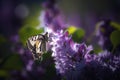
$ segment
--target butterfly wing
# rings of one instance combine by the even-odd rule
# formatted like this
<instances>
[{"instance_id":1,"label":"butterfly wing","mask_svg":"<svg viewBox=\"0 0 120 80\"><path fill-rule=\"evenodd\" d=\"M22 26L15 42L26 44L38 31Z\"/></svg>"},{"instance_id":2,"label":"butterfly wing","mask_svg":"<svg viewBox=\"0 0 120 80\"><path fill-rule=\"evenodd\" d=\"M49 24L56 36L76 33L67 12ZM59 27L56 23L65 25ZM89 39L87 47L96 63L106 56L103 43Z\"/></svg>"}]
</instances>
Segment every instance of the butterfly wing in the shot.
<instances>
[{"instance_id":1,"label":"butterfly wing","mask_svg":"<svg viewBox=\"0 0 120 80\"><path fill-rule=\"evenodd\" d=\"M35 38L36 36L32 37L30 37L27 41L26 43L28 48L32 53L34 60L38 60L39 58L38 54L36 52L36 45L35 47L36 43L36 39Z\"/></svg>"},{"instance_id":2,"label":"butterfly wing","mask_svg":"<svg viewBox=\"0 0 120 80\"><path fill-rule=\"evenodd\" d=\"M40 60L41 59L42 61L42 56L46 50L46 41L45 41L43 39L36 41L36 42L35 46L36 44L36 52Z\"/></svg>"},{"instance_id":3,"label":"butterfly wing","mask_svg":"<svg viewBox=\"0 0 120 80\"><path fill-rule=\"evenodd\" d=\"M46 51L46 43L47 42L43 41L42 42L40 49L43 53L44 52Z\"/></svg>"},{"instance_id":4,"label":"butterfly wing","mask_svg":"<svg viewBox=\"0 0 120 80\"><path fill-rule=\"evenodd\" d=\"M35 41L32 41L31 38L29 38L26 43L28 48L31 52L35 53L35 46L34 48Z\"/></svg>"},{"instance_id":5,"label":"butterfly wing","mask_svg":"<svg viewBox=\"0 0 120 80\"><path fill-rule=\"evenodd\" d=\"M28 48L32 53L34 60L38 60L41 59L42 61L42 56L43 54L46 50L46 42L48 37L47 34L49 33L47 33L43 35L42 34L36 35L38 36L33 36L29 38L28 38L27 42L27 46Z\"/></svg>"}]
</instances>

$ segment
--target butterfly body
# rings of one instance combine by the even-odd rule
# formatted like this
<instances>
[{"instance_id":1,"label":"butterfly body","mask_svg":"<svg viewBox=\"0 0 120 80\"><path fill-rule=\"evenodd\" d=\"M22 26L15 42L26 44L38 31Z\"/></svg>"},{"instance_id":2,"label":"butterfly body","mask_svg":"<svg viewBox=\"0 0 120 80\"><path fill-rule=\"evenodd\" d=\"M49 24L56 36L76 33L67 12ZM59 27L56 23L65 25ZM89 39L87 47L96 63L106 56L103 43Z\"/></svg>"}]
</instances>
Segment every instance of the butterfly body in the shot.
<instances>
[{"instance_id":1,"label":"butterfly body","mask_svg":"<svg viewBox=\"0 0 120 80\"><path fill-rule=\"evenodd\" d=\"M48 40L48 33L44 33L46 34L39 34L35 36L31 36L33 37L28 38L27 42L27 46L30 51L32 52L34 60L37 60L42 59L42 56L46 50L46 43Z\"/></svg>"}]
</instances>

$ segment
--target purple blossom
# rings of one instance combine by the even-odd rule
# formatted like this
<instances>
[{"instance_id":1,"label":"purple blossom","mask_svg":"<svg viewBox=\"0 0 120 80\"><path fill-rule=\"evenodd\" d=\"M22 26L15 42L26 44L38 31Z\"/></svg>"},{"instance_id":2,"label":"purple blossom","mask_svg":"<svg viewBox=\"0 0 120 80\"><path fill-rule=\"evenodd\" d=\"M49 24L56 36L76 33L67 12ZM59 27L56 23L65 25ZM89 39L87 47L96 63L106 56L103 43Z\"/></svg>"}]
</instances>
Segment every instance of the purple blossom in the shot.
<instances>
[{"instance_id":1,"label":"purple blossom","mask_svg":"<svg viewBox=\"0 0 120 80\"><path fill-rule=\"evenodd\" d=\"M42 5L45 10L41 11L40 19L40 23L41 25L40 26L45 28L47 32L48 31L49 33L49 29L50 30L55 32L60 29L64 29L65 28L64 23L62 17L63 17L61 13L60 12L60 11L55 3L56 3L55 0L49 0L45 2L42 4Z\"/></svg>"},{"instance_id":2,"label":"purple blossom","mask_svg":"<svg viewBox=\"0 0 120 80\"><path fill-rule=\"evenodd\" d=\"M76 69L77 65L83 63L81 62L85 62L84 64L87 62L91 61L93 59L89 59L93 56L90 56L90 54L88 58L88 55L92 50L92 47L91 46L87 47L84 43L82 44L74 43L71 38L71 35L70 38L68 32L64 32L64 34L62 30L61 32L56 33L52 33L51 36L52 36L50 44L52 45L52 49L53 53L52 52L52 57L54 57L55 62L55 66L58 72L62 74L63 76L63 74L67 74L67 72L71 71L72 69L72 71Z\"/></svg>"},{"instance_id":3,"label":"purple blossom","mask_svg":"<svg viewBox=\"0 0 120 80\"><path fill-rule=\"evenodd\" d=\"M72 39L66 36L68 36L67 32L62 35L62 32L61 32L54 34L54 37L52 38L52 42L50 44L52 45L52 49L53 53L52 54L52 58L53 56L55 61L56 67L56 68L60 73L64 73L68 70L74 67L74 62L71 60L69 60L70 56L71 58L73 54L74 56L74 52L71 48L71 44L70 46L71 40Z\"/></svg>"},{"instance_id":4,"label":"purple blossom","mask_svg":"<svg viewBox=\"0 0 120 80\"><path fill-rule=\"evenodd\" d=\"M118 55L114 55L111 53L107 51L105 51L100 53L99 53L97 57L96 56L96 61L97 61L103 66L109 68L113 71L118 70L116 69L120 68L120 56Z\"/></svg>"},{"instance_id":5,"label":"purple blossom","mask_svg":"<svg viewBox=\"0 0 120 80\"><path fill-rule=\"evenodd\" d=\"M10 37L10 41L15 43L19 42L19 36L18 35L14 35Z\"/></svg>"},{"instance_id":6,"label":"purple blossom","mask_svg":"<svg viewBox=\"0 0 120 80\"><path fill-rule=\"evenodd\" d=\"M51 39L50 45L52 46L51 48L53 52L52 53L52 57L54 58L55 62L55 68L56 68L58 73L59 73L63 76L68 80L80 80L78 79L87 80L91 79L98 80L104 80L109 79L111 80L115 78L116 77L112 75L115 74L120 74L115 72L115 71L120 69L120 57L113 54L107 51L102 52L97 54L93 53L92 52L93 48L90 44L90 46L88 46L84 43L81 44L73 42L73 41L67 32L59 31L61 32L51 33L50 34L50 41ZM104 72L108 72L107 74ZM110 76L112 77L107 77Z\"/></svg>"},{"instance_id":7,"label":"purple blossom","mask_svg":"<svg viewBox=\"0 0 120 80\"><path fill-rule=\"evenodd\" d=\"M45 24L47 25L51 24L53 20L59 13L59 11L55 3L56 3L55 0L49 0L45 2L42 4L42 5L45 10L44 17Z\"/></svg>"},{"instance_id":8,"label":"purple blossom","mask_svg":"<svg viewBox=\"0 0 120 80\"><path fill-rule=\"evenodd\" d=\"M98 29L97 33L96 33L99 38L99 42L98 42L101 47L105 50L107 49L107 50L111 51L113 47L113 46L110 40L110 36L111 34L115 29L110 25L111 21L112 20L106 20L99 22Z\"/></svg>"}]
</instances>

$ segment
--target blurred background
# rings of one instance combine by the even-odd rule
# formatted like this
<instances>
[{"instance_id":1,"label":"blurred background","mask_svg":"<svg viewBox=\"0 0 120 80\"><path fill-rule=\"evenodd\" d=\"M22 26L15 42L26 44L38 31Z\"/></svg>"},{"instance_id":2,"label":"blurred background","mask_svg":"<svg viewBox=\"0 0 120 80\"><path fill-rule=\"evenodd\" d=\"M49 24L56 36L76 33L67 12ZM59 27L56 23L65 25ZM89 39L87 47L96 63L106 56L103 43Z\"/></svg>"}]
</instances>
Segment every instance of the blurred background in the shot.
<instances>
[{"instance_id":1,"label":"blurred background","mask_svg":"<svg viewBox=\"0 0 120 80\"><path fill-rule=\"evenodd\" d=\"M59 75L56 72L54 66L53 59L49 56L51 55L45 55L45 60L38 64L35 64L38 62L34 62L32 56L31 52L27 49L25 45L26 39L32 35L35 35L44 32L44 30L41 25L40 27L41 22L40 21L40 17L41 11L45 10L42 6L43 1L44 2L48 0L0 0L0 80L48 80L46 79L53 80L57 80L61 79ZM91 44L95 46L97 45L98 38L94 37L93 35L96 28L97 23L101 21L108 20L114 21L116 23L114 25L117 25L117 30L120 27L118 23L120 23L120 0L99 0L101 1L95 0L89 0L91 1L85 0L56 0L56 4L61 12L62 17L63 16L65 25L74 26L83 29L83 33L82 38L84 35L84 42ZM98 49L95 51L99 51Z\"/></svg>"}]
</instances>

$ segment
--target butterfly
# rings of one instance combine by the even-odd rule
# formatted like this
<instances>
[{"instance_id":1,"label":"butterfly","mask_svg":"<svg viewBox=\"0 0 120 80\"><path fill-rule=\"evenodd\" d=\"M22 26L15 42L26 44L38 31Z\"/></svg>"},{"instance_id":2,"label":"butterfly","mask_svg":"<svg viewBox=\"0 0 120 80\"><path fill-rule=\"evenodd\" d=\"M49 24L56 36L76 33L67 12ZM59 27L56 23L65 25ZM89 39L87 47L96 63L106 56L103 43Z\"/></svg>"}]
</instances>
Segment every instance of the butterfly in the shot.
<instances>
[{"instance_id":1,"label":"butterfly","mask_svg":"<svg viewBox=\"0 0 120 80\"><path fill-rule=\"evenodd\" d=\"M42 60L42 55L45 53L46 49L46 44L48 41L48 32L44 33L46 34L39 34L35 36L29 37L26 43L28 48L32 53L34 60Z\"/></svg>"}]
</instances>

